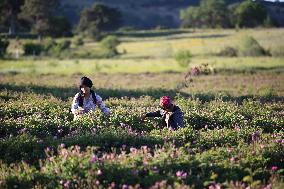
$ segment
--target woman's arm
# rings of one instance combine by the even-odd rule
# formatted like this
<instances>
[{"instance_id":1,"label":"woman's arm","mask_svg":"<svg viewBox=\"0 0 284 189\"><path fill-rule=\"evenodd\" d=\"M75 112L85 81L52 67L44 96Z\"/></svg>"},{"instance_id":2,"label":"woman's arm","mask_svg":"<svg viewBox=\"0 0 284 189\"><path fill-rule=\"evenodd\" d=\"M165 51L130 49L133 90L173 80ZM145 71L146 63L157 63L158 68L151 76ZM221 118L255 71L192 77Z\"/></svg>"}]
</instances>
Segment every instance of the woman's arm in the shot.
<instances>
[{"instance_id":1,"label":"woman's arm","mask_svg":"<svg viewBox=\"0 0 284 189\"><path fill-rule=\"evenodd\" d=\"M146 115L145 113L146 117L162 117L161 110L158 110L158 111L146 113Z\"/></svg>"},{"instance_id":2,"label":"woman's arm","mask_svg":"<svg viewBox=\"0 0 284 189\"><path fill-rule=\"evenodd\" d=\"M78 93L74 96L71 108L72 113L77 115L79 112L78 111L79 107L79 103L78 98L80 94Z\"/></svg>"},{"instance_id":3,"label":"woman's arm","mask_svg":"<svg viewBox=\"0 0 284 189\"><path fill-rule=\"evenodd\" d=\"M146 117L162 117L161 110L158 110L158 111L146 113L146 114L141 115L140 120L142 123L144 121Z\"/></svg>"},{"instance_id":4,"label":"woman's arm","mask_svg":"<svg viewBox=\"0 0 284 189\"><path fill-rule=\"evenodd\" d=\"M107 115L110 115L110 111L109 108L106 107L105 104L102 99L99 95L96 95L96 104L103 113Z\"/></svg>"}]
</instances>

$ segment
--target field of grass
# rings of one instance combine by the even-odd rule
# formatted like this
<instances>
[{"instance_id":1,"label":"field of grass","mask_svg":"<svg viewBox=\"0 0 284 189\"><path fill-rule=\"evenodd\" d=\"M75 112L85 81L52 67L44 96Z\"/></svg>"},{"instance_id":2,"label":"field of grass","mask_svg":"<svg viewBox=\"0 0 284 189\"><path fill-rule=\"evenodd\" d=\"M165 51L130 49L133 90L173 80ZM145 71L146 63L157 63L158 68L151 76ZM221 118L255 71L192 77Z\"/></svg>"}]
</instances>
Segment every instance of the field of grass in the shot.
<instances>
[{"instance_id":1,"label":"field of grass","mask_svg":"<svg viewBox=\"0 0 284 189\"><path fill-rule=\"evenodd\" d=\"M22 57L18 60L0 60L0 188L152 188L195 188L218 189L222 188L243 189L283 189L284 181L284 58L271 56L255 57L221 57L213 54L228 45L238 45L243 35L253 35L265 49L281 48L284 35L284 29L260 29L258 30L180 30L116 33L122 42L118 48L120 55L109 59L59 59L48 57ZM101 95L112 113L110 117L106 117L98 110L74 121L70 108L73 97L78 91L78 81L84 75L88 76L94 81L94 90ZM142 124L139 120L140 115L146 112L156 110L159 106L159 98L164 95L169 95L184 113L185 127L174 132L162 127L159 119L148 119ZM188 49L194 55L188 68L181 67L173 57L177 51ZM211 72L194 76L190 80L185 78L191 67L207 64ZM80 51L93 51L100 46L88 39ZM8 50L13 53L13 46Z\"/></svg>"},{"instance_id":2,"label":"field of grass","mask_svg":"<svg viewBox=\"0 0 284 189\"><path fill-rule=\"evenodd\" d=\"M213 56L223 48L227 46L233 46L237 47L244 36L253 36L266 50L279 49L283 49L283 45L278 41L284 41L283 37L284 29L262 29L260 30L242 30L238 31L232 30L198 30L194 31L188 30L162 32L145 32L127 33L121 36L117 34L122 42L118 48L120 55L110 59L81 59L77 58L58 60L58 59L46 57L33 59L20 58L19 60L0 60L0 73L22 73L45 74L53 73L56 74L63 74L67 75L79 73L83 74L104 73L141 73L150 72L154 73L174 71L175 72L185 72L188 68L181 67L174 59L174 54L180 50L189 50L193 56L192 61L189 67L207 63L213 68L217 70L249 71L258 70L262 70L283 71L284 61L284 57L240 57L230 58ZM85 45L75 50L79 53L82 52L96 53L99 48L99 43L86 40ZM11 54L14 48L10 48Z\"/></svg>"}]
</instances>

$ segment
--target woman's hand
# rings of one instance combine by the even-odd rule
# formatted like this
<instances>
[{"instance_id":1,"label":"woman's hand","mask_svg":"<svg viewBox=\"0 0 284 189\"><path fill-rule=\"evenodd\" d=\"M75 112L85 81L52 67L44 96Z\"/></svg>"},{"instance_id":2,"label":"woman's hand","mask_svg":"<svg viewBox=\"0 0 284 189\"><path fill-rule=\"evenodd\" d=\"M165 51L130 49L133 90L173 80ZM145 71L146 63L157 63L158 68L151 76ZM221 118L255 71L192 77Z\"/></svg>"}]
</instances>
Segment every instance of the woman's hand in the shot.
<instances>
[{"instance_id":1,"label":"woman's hand","mask_svg":"<svg viewBox=\"0 0 284 189\"><path fill-rule=\"evenodd\" d=\"M75 115L78 115L76 116L81 115L84 113L84 109L80 108L75 111Z\"/></svg>"}]
</instances>

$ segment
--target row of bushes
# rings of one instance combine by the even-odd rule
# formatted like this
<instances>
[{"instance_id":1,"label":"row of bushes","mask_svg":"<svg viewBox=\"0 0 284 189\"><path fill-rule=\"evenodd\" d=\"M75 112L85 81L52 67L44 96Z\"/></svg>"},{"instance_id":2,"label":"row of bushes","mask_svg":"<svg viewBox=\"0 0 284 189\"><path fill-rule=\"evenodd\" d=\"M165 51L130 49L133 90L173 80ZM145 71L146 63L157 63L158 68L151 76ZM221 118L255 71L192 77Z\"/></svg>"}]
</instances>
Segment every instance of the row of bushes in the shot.
<instances>
[{"instance_id":1,"label":"row of bushes","mask_svg":"<svg viewBox=\"0 0 284 189\"><path fill-rule=\"evenodd\" d=\"M61 42L56 42L53 40L49 40L51 41L48 41L44 44L32 42L25 43L23 46L24 51L24 55L30 55L37 56L41 54L48 55L59 56L61 52L70 48L71 42L72 41L66 40L65 40Z\"/></svg>"},{"instance_id":2,"label":"row of bushes","mask_svg":"<svg viewBox=\"0 0 284 189\"><path fill-rule=\"evenodd\" d=\"M55 42L57 41L51 39L41 43L29 42L24 44L23 47L25 56L26 55L35 55L33 56L43 55L59 57L63 52L69 49L70 49L71 44L72 44L70 40L64 40L60 42ZM103 55L100 56L102 57L106 57L107 58L112 57L118 54L117 47L120 43L117 37L112 36L108 36L101 40L100 44L103 51ZM82 38L78 37L73 42L74 46L77 47L84 45L84 42ZM77 58L76 53L76 49L75 47L74 52L71 52L69 56L73 58ZM90 57L93 55L89 54L88 56ZM100 57L99 55L98 55L94 57Z\"/></svg>"},{"instance_id":3,"label":"row of bushes","mask_svg":"<svg viewBox=\"0 0 284 189\"><path fill-rule=\"evenodd\" d=\"M10 188L14 187L25 188L31 188L35 185L44 186L48 188L128 188L139 184L140 188L164 188L175 185L175 188L203 188L261 188L268 187L276 182L281 183L279 176L283 173L283 157L284 153L282 144L265 140L260 140L250 144L245 144L239 143L238 148L224 147L218 147L208 150L202 150L188 146L178 148L170 143L165 144L163 147L159 146L153 147L146 145L137 148L125 145L120 146L119 148L108 151L103 151L96 147L82 147L77 145L67 148L66 144L62 143L55 147L45 147L45 154L40 161L40 166L35 166L31 165L24 162L20 162L10 166L4 163L0 163L0 180L1 178L0 188ZM165 180L167 186L161 186L159 183ZM25 140L19 140L24 144Z\"/></svg>"},{"instance_id":4,"label":"row of bushes","mask_svg":"<svg viewBox=\"0 0 284 189\"><path fill-rule=\"evenodd\" d=\"M49 95L41 95L30 92L15 93L8 89L0 91L0 188L136 188L237 188L265 188L282 186L281 177L284 173L284 134L283 130L284 120L282 114L284 110L282 103L262 103L252 100L245 101L241 104L226 102L217 99L209 102L202 102L198 99L190 99L179 96L174 100L183 111L185 115L186 127L175 131L160 127L160 119L147 119L144 124L139 122L139 117L143 113L157 109L159 101L149 97L133 98L111 98L105 101L107 106L112 110L112 116L106 117L97 111L87 114L80 119L73 121L73 116L68 110L71 100L63 101ZM65 94L59 89L52 89L52 92L58 93L62 98ZM45 94L50 93L48 89L41 88L41 92Z\"/></svg>"}]
</instances>

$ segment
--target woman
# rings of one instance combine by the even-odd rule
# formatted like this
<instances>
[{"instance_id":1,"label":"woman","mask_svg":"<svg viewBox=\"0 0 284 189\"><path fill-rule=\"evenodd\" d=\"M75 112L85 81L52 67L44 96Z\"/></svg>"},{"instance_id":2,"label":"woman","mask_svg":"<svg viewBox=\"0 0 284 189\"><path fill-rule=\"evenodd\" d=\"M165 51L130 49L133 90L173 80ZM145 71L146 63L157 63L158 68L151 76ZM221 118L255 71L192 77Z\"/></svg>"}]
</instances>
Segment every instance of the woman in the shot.
<instances>
[{"instance_id":1,"label":"woman","mask_svg":"<svg viewBox=\"0 0 284 189\"><path fill-rule=\"evenodd\" d=\"M81 79L79 89L80 87L80 92L76 94L73 100L72 106L71 110L74 115L74 119L76 119L85 113L92 111L95 111L95 106L97 105L102 112L106 115L109 116L110 114L110 110L107 108L102 100L102 98L94 92L91 88L93 84L91 80L90 79L86 77L82 77Z\"/></svg>"},{"instance_id":2,"label":"woman","mask_svg":"<svg viewBox=\"0 0 284 189\"><path fill-rule=\"evenodd\" d=\"M181 110L177 105L173 104L169 96L162 96L160 100L160 105L161 109L155 112L150 112L142 115L140 119L143 122L146 117L161 117L163 121L163 124L172 130L175 130L179 128L183 128L184 126L183 118L183 114Z\"/></svg>"}]
</instances>

